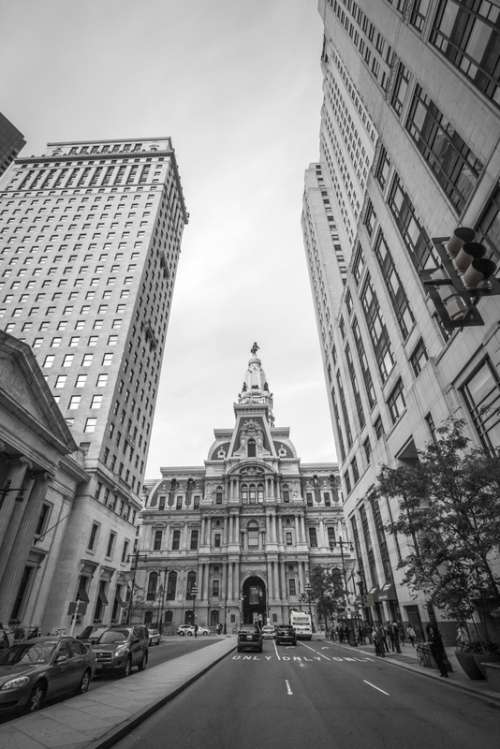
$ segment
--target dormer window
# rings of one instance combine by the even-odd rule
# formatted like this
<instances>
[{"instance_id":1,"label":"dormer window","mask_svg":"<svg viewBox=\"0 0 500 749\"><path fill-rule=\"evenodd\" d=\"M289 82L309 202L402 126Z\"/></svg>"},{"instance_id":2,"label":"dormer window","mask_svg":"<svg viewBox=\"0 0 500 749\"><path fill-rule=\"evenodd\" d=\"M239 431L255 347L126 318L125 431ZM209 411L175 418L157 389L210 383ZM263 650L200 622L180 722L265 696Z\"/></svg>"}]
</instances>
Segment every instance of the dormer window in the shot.
<instances>
[{"instance_id":1,"label":"dormer window","mask_svg":"<svg viewBox=\"0 0 500 749\"><path fill-rule=\"evenodd\" d=\"M256 444L255 439L251 438L248 440L247 447L247 451L248 457L256 457Z\"/></svg>"}]
</instances>

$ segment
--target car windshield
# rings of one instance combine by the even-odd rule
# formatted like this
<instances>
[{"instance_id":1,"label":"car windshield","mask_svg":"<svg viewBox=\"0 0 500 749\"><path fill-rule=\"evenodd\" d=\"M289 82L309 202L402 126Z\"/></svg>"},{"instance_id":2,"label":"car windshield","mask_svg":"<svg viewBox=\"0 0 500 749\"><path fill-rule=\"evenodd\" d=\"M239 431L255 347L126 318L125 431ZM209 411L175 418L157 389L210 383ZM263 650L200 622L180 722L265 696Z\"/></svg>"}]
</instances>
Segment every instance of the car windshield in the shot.
<instances>
[{"instance_id":1,"label":"car windshield","mask_svg":"<svg viewBox=\"0 0 500 749\"><path fill-rule=\"evenodd\" d=\"M255 626L251 625L246 625L248 626L242 625L244 626L241 626L239 631L242 632L252 632L250 633L258 632L258 630Z\"/></svg>"},{"instance_id":2,"label":"car windshield","mask_svg":"<svg viewBox=\"0 0 500 749\"><path fill-rule=\"evenodd\" d=\"M107 630L99 637L98 642L100 644L105 643L103 644L109 643L122 642L128 639L129 634L129 630L123 629L125 630Z\"/></svg>"},{"instance_id":3,"label":"car windshield","mask_svg":"<svg viewBox=\"0 0 500 749\"><path fill-rule=\"evenodd\" d=\"M1 665L8 665L21 664L25 665L46 664L50 662L51 656L58 643L55 639L54 641L46 641L34 643L25 643L13 646L1 654L0 661Z\"/></svg>"}]
</instances>

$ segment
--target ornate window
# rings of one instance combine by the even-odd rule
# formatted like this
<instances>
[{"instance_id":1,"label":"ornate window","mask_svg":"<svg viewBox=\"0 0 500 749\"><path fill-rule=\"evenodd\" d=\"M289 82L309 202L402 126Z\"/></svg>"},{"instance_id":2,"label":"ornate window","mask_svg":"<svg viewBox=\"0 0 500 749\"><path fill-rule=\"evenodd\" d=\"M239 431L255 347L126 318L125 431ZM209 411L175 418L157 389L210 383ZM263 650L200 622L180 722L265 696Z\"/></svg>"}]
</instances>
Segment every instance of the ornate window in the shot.
<instances>
[{"instance_id":1,"label":"ornate window","mask_svg":"<svg viewBox=\"0 0 500 749\"><path fill-rule=\"evenodd\" d=\"M247 502L248 500L248 487L246 483L245 483L241 485L241 498L243 502Z\"/></svg>"},{"instance_id":2,"label":"ornate window","mask_svg":"<svg viewBox=\"0 0 500 749\"><path fill-rule=\"evenodd\" d=\"M147 600L150 601L155 600L157 591L158 577L158 572L151 572L149 576L148 586L147 593Z\"/></svg>"},{"instance_id":3,"label":"ornate window","mask_svg":"<svg viewBox=\"0 0 500 749\"><path fill-rule=\"evenodd\" d=\"M256 487L253 483L249 485L249 503L251 504L255 504L256 502Z\"/></svg>"},{"instance_id":4,"label":"ornate window","mask_svg":"<svg viewBox=\"0 0 500 749\"><path fill-rule=\"evenodd\" d=\"M256 457L256 443L254 439L250 438L247 443L247 453L248 457Z\"/></svg>"},{"instance_id":5,"label":"ornate window","mask_svg":"<svg viewBox=\"0 0 500 749\"><path fill-rule=\"evenodd\" d=\"M260 483L259 483L257 487L257 499L259 503L264 501L264 485Z\"/></svg>"},{"instance_id":6,"label":"ornate window","mask_svg":"<svg viewBox=\"0 0 500 749\"><path fill-rule=\"evenodd\" d=\"M254 522L250 522L247 527L247 531L248 545L249 548L258 548L259 544L259 528L258 524Z\"/></svg>"},{"instance_id":7,"label":"ornate window","mask_svg":"<svg viewBox=\"0 0 500 749\"><path fill-rule=\"evenodd\" d=\"M196 574L194 571L190 571L187 576L186 595L186 600L191 600L194 598L193 591L193 587L196 582Z\"/></svg>"}]
</instances>

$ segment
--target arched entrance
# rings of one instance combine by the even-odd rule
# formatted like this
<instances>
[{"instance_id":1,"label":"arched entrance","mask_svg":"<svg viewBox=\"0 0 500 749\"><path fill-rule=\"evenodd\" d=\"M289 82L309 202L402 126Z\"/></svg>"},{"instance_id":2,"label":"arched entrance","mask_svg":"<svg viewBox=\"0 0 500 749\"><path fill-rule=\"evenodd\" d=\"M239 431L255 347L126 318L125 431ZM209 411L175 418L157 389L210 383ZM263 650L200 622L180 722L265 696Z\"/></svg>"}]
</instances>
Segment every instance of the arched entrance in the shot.
<instances>
[{"instance_id":1,"label":"arched entrance","mask_svg":"<svg viewBox=\"0 0 500 749\"><path fill-rule=\"evenodd\" d=\"M267 603L266 588L265 584L261 578L254 576L249 578L244 582L242 590L242 623L256 623L265 624L267 615Z\"/></svg>"}]
</instances>

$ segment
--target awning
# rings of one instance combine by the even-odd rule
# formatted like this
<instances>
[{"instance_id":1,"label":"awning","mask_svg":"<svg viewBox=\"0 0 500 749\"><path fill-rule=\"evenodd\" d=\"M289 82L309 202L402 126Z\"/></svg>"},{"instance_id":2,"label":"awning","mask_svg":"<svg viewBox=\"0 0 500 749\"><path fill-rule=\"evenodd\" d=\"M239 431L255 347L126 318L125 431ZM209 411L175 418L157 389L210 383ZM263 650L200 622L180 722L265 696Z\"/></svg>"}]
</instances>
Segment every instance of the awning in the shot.
<instances>
[{"instance_id":1,"label":"awning","mask_svg":"<svg viewBox=\"0 0 500 749\"><path fill-rule=\"evenodd\" d=\"M89 603L89 598L85 590L84 591L83 589L78 591L76 598L77 601L82 601L86 603Z\"/></svg>"},{"instance_id":2,"label":"awning","mask_svg":"<svg viewBox=\"0 0 500 749\"><path fill-rule=\"evenodd\" d=\"M368 591L367 596L367 604L368 606L372 606L377 602L378 602L380 590L378 586L374 586Z\"/></svg>"},{"instance_id":3,"label":"awning","mask_svg":"<svg viewBox=\"0 0 500 749\"><path fill-rule=\"evenodd\" d=\"M393 583L387 583L383 585L379 596L381 600L397 600L396 592Z\"/></svg>"}]
</instances>

